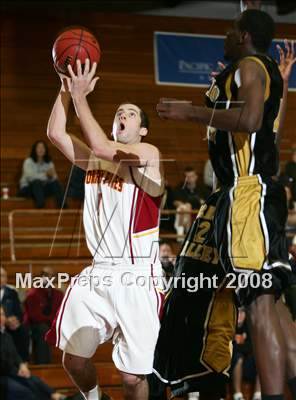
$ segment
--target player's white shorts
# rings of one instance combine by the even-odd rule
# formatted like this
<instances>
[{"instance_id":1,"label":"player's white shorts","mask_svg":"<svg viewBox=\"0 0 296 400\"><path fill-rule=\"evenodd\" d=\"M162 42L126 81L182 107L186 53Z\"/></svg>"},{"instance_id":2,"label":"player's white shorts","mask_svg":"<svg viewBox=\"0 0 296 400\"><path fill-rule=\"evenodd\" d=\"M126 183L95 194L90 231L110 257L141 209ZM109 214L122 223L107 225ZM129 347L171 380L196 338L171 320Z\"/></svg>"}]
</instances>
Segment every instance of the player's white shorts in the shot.
<instances>
[{"instance_id":1,"label":"player's white shorts","mask_svg":"<svg viewBox=\"0 0 296 400\"><path fill-rule=\"evenodd\" d=\"M98 346L112 338L114 346L112 356L115 365L120 371L136 374L150 374L152 370L154 351L160 326L159 315L162 306L163 292L154 285L150 276L161 276L161 270L152 272L152 267L127 266L111 266L91 266L84 269L80 274L76 276L73 284L68 288L54 323L47 336L48 341L53 342L54 337L55 345L65 352L75 355L88 358L93 356Z\"/></svg>"}]
</instances>

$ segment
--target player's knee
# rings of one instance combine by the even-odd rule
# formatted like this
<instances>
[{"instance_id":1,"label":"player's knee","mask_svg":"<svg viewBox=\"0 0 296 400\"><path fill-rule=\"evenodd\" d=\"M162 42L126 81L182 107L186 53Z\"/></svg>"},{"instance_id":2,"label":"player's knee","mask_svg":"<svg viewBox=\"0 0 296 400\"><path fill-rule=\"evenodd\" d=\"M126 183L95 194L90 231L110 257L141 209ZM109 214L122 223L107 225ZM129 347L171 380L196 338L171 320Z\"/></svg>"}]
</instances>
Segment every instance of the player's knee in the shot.
<instances>
[{"instance_id":1,"label":"player's knee","mask_svg":"<svg viewBox=\"0 0 296 400\"><path fill-rule=\"evenodd\" d=\"M65 369L66 370L72 375L76 375L85 370L86 366L89 361L88 359L76 356L66 353L64 353L63 360L63 365Z\"/></svg>"},{"instance_id":2,"label":"player's knee","mask_svg":"<svg viewBox=\"0 0 296 400\"><path fill-rule=\"evenodd\" d=\"M145 380L145 376L143 375L137 375L129 374L121 372L122 380L123 384L125 387L134 388L140 384Z\"/></svg>"}]
</instances>

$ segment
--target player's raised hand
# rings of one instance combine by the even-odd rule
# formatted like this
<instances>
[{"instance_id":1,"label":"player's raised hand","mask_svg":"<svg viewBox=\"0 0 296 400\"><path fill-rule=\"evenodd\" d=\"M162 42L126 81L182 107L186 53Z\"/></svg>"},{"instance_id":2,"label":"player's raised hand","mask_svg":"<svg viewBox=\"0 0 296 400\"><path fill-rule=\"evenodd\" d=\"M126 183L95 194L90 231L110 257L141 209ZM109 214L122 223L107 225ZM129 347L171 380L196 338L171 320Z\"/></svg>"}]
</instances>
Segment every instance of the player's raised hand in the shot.
<instances>
[{"instance_id":1,"label":"player's raised hand","mask_svg":"<svg viewBox=\"0 0 296 400\"><path fill-rule=\"evenodd\" d=\"M291 75L292 68L296 61L295 46L294 41L290 41L290 43L286 38L284 41L284 48L283 48L279 45L277 45L277 49L279 54L279 62L278 62L281 75L284 82L288 83L290 75Z\"/></svg>"},{"instance_id":2,"label":"player's raised hand","mask_svg":"<svg viewBox=\"0 0 296 400\"><path fill-rule=\"evenodd\" d=\"M58 71L58 70L55 64L53 64L55 70L59 77L61 81L61 92L66 93L70 93L71 85L71 78L68 76Z\"/></svg>"},{"instance_id":3,"label":"player's raised hand","mask_svg":"<svg viewBox=\"0 0 296 400\"><path fill-rule=\"evenodd\" d=\"M168 98L161 98L158 103L156 107L157 112L160 118L164 119L183 120L191 120L193 117L193 107L191 101L187 101Z\"/></svg>"},{"instance_id":4,"label":"player's raised hand","mask_svg":"<svg viewBox=\"0 0 296 400\"><path fill-rule=\"evenodd\" d=\"M222 72L226 67L227 66L223 63L219 61L218 61L217 65L217 69L216 71L212 71L210 74L210 76L214 78Z\"/></svg>"},{"instance_id":5,"label":"player's raised hand","mask_svg":"<svg viewBox=\"0 0 296 400\"><path fill-rule=\"evenodd\" d=\"M77 74L75 74L71 66L68 64L68 71L70 75L71 79L71 86L70 91L73 98L77 99L86 96L93 91L97 82L100 77L95 77L96 70L97 66L97 63L93 63L90 67L90 60L86 59L85 63L84 68L82 68L81 61L77 59Z\"/></svg>"}]
</instances>

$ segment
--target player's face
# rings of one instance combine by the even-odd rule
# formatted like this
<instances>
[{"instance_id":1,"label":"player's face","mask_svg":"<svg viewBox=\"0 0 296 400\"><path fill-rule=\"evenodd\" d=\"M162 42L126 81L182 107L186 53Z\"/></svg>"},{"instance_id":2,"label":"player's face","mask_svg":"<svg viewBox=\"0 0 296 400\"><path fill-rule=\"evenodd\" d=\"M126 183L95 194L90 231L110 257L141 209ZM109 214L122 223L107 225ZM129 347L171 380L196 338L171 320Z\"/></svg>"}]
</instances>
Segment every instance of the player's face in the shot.
<instances>
[{"instance_id":1,"label":"player's face","mask_svg":"<svg viewBox=\"0 0 296 400\"><path fill-rule=\"evenodd\" d=\"M227 32L224 44L224 56L225 60L234 61L240 58L241 46L241 33L238 28L237 23L235 22L233 27Z\"/></svg>"},{"instance_id":2,"label":"player's face","mask_svg":"<svg viewBox=\"0 0 296 400\"><path fill-rule=\"evenodd\" d=\"M122 104L118 109L115 115L113 126L113 135L114 139L121 143L130 144L139 143L143 134L143 129L146 129L141 127L141 110L136 105L132 104Z\"/></svg>"}]
</instances>

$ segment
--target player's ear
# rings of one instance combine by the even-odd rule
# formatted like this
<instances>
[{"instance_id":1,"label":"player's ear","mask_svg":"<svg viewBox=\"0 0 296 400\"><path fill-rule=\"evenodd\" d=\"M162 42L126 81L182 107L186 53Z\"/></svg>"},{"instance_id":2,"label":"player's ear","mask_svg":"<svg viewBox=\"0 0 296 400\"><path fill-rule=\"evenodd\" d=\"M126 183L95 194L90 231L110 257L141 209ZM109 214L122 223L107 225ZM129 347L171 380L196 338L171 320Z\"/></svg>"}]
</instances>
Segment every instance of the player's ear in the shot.
<instances>
[{"instance_id":1,"label":"player's ear","mask_svg":"<svg viewBox=\"0 0 296 400\"><path fill-rule=\"evenodd\" d=\"M143 137L147 135L148 133L148 129L144 127L141 127L139 132L141 137L142 135Z\"/></svg>"},{"instance_id":2,"label":"player's ear","mask_svg":"<svg viewBox=\"0 0 296 400\"><path fill-rule=\"evenodd\" d=\"M245 32L241 32L240 36L240 40L241 44L246 43L250 43L251 39L251 37L249 33L250 32L243 31Z\"/></svg>"}]
</instances>

